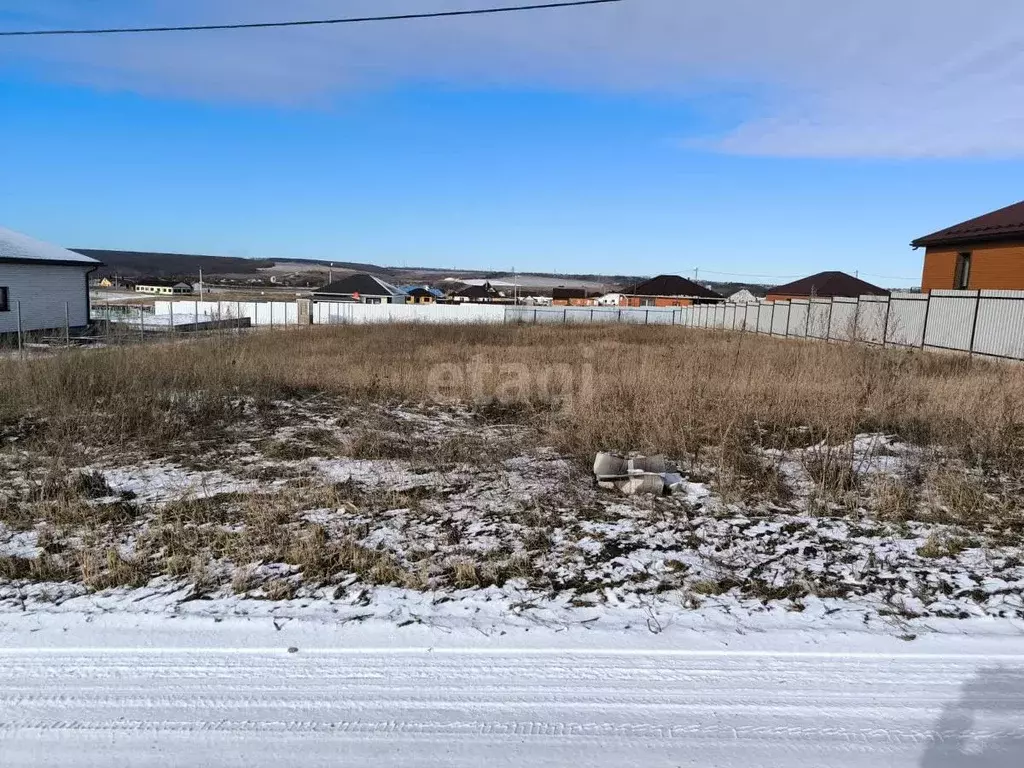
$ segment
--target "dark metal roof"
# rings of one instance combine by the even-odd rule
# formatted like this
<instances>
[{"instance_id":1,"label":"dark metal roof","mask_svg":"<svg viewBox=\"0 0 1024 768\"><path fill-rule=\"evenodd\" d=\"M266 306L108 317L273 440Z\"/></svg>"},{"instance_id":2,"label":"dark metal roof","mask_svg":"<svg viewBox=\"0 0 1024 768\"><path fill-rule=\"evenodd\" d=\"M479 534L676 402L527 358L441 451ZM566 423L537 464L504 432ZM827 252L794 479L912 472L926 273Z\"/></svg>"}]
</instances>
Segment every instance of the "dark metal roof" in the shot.
<instances>
[{"instance_id":1,"label":"dark metal roof","mask_svg":"<svg viewBox=\"0 0 1024 768\"><path fill-rule=\"evenodd\" d=\"M660 275L635 286L630 290L623 291L627 295L656 296L691 297L717 299L723 298L721 295L697 283L676 275Z\"/></svg>"},{"instance_id":2,"label":"dark metal roof","mask_svg":"<svg viewBox=\"0 0 1024 768\"><path fill-rule=\"evenodd\" d=\"M586 299L589 295L585 288L568 288L560 287L553 289L552 294L553 299L558 300L581 299Z\"/></svg>"},{"instance_id":3,"label":"dark metal roof","mask_svg":"<svg viewBox=\"0 0 1024 768\"><path fill-rule=\"evenodd\" d=\"M888 295L889 291L874 285L841 271L824 271L784 285L777 286L768 290L768 295L835 297L857 297L863 295Z\"/></svg>"},{"instance_id":4,"label":"dark metal roof","mask_svg":"<svg viewBox=\"0 0 1024 768\"><path fill-rule=\"evenodd\" d=\"M478 298L497 298L500 294L488 283L481 285L470 285L454 294L457 296L473 299Z\"/></svg>"},{"instance_id":5,"label":"dark metal roof","mask_svg":"<svg viewBox=\"0 0 1024 768\"><path fill-rule=\"evenodd\" d=\"M372 296L404 296L403 292L396 287L380 279L365 273L356 273L318 289L314 294L337 295L352 295L357 293L361 295Z\"/></svg>"},{"instance_id":6,"label":"dark metal roof","mask_svg":"<svg viewBox=\"0 0 1024 768\"><path fill-rule=\"evenodd\" d=\"M1024 201L1022 201L992 212L963 222L915 240L910 244L914 247L948 245L1010 239L1024 239Z\"/></svg>"}]
</instances>

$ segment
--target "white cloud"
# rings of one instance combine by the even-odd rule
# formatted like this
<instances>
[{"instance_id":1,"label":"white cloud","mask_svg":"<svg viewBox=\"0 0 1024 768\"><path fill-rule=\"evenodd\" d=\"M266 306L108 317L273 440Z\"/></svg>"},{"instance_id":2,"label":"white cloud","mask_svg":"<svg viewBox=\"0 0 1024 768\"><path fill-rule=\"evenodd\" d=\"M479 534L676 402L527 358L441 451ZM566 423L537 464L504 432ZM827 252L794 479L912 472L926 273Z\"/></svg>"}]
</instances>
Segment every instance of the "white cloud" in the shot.
<instances>
[{"instance_id":1,"label":"white cloud","mask_svg":"<svg viewBox=\"0 0 1024 768\"><path fill-rule=\"evenodd\" d=\"M759 95L752 110L726 135L686 139L721 152L786 156L941 157L945 156L1024 156L1024 4L1017 0L865 0L844 4L813 0L628 0L620 5L472 19L160 36L8 40L5 57L33 61L52 77L102 87L214 100L234 99L293 104L331 99L349 89L429 82L475 87L502 84L587 91L667 95L682 98L695 92L748 90ZM112 11L97 19L94 3L41 0L35 13L48 24L210 22L352 15L504 4L499 0L300 0L158 0L103 4Z\"/></svg>"}]
</instances>

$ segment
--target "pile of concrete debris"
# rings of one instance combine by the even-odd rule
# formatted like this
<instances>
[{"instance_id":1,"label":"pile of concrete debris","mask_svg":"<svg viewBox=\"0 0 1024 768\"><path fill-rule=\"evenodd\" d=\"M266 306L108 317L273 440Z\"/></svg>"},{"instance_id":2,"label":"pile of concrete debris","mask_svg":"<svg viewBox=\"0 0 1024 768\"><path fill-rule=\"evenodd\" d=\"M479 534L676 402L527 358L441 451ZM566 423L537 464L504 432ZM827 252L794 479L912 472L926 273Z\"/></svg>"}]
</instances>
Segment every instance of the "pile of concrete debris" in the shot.
<instances>
[{"instance_id":1,"label":"pile of concrete debris","mask_svg":"<svg viewBox=\"0 0 1024 768\"><path fill-rule=\"evenodd\" d=\"M633 453L626 455L609 452L601 452L596 455L593 472L599 486L611 490L617 490L628 496L640 494L669 495L684 488L684 479L675 468L671 466L664 455L647 456Z\"/></svg>"}]
</instances>

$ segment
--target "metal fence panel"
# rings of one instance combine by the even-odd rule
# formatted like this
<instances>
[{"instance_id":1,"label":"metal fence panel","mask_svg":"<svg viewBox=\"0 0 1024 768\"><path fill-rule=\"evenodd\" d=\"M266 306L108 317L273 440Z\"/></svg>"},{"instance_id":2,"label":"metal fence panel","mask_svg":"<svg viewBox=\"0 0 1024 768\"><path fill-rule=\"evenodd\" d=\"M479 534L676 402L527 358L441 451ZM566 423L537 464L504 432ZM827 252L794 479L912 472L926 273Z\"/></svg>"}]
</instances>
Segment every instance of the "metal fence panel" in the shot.
<instances>
[{"instance_id":1,"label":"metal fence panel","mask_svg":"<svg viewBox=\"0 0 1024 768\"><path fill-rule=\"evenodd\" d=\"M859 303L857 299L836 297L832 299L832 314L830 326L830 339L849 341L856 339L856 328L859 312Z\"/></svg>"},{"instance_id":2,"label":"metal fence panel","mask_svg":"<svg viewBox=\"0 0 1024 768\"><path fill-rule=\"evenodd\" d=\"M808 337L823 340L828 339L833 310L831 300L823 299L811 299L809 302L809 315L806 334Z\"/></svg>"},{"instance_id":3,"label":"metal fence panel","mask_svg":"<svg viewBox=\"0 0 1024 768\"><path fill-rule=\"evenodd\" d=\"M975 322L974 343L973 351L976 353L1024 360L1024 301L1019 297L1010 297L1003 294L1010 292L982 292L977 302L977 318Z\"/></svg>"},{"instance_id":4,"label":"metal fence panel","mask_svg":"<svg viewBox=\"0 0 1024 768\"><path fill-rule=\"evenodd\" d=\"M805 336L807 328L809 311L809 302L805 300L791 300L786 331L787 336L801 338Z\"/></svg>"},{"instance_id":5,"label":"metal fence panel","mask_svg":"<svg viewBox=\"0 0 1024 768\"><path fill-rule=\"evenodd\" d=\"M857 340L868 343L882 345L885 340L885 330L888 317L889 298L882 296L861 296L857 320Z\"/></svg>"},{"instance_id":6,"label":"metal fence panel","mask_svg":"<svg viewBox=\"0 0 1024 768\"><path fill-rule=\"evenodd\" d=\"M978 302L977 293L972 291L932 291L924 340L925 346L947 349L966 351L970 348L975 309Z\"/></svg>"},{"instance_id":7,"label":"metal fence panel","mask_svg":"<svg viewBox=\"0 0 1024 768\"><path fill-rule=\"evenodd\" d=\"M748 332L756 332L757 328L757 314L760 304L754 303L749 303L744 305L743 321L740 330Z\"/></svg>"},{"instance_id":8,"label":"metal fence panel","mask_svg":"<svg viewBox=\"0 0 1024 768\"><path fill-rule=\"evenodd\" d=\"M771 317L771 326L770 331L772 335L784 336L787 335L787 331L791 309L791 302L787 301L783 302L774 302Z\"/></svg>"},{"instance_id":9,"label":"metal fence panel","mask_svg":"<svg viewBox=\"0 0 1024 768\"><path fill-rule=\"evenodd\" d=\"M313 309L315 324L349 323L354 324L383 323L505 323L505 307L499 305L477 304L449 305L419 304L365 304L350 302L316 302ZM558 311L558 321L562 321L562 312Z\"/></svg>"},{"instance_id":10,"label":"metal fence panel","mask_svg":"<svg viewBox=\"0 0 1024 768\"><path fill-rule=\"evenodd\" d=\"M926 317L928 313L928 306L929 300L927 294L893 293L890 297L888 305L888 313L886 332L886 343L898 346L920 347L923 343Z\"/></svg>"}]
</instances>

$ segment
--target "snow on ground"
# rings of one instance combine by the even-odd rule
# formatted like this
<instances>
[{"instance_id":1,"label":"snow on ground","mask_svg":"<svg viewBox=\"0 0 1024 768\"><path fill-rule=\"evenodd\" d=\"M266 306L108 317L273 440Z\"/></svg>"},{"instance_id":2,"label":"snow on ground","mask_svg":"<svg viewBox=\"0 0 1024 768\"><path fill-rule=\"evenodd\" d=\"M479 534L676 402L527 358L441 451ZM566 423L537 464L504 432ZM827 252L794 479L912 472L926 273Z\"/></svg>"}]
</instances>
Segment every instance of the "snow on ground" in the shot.
<instances>
[{"instance_id":1,"label":"snow on ground","mask_svg":"<svg viewBox=\"0 0 1024 768\"><path fill-rule=\"evenodd\" d=\"M794 492L790 503L727 503L704 482L689 481L672 498L625 497L595 487L589 477L551 449L535 446L523 427L475 422L472 412L456 409L310 407L291 401L279 404L269 429L254 420L215 455L184 457L87 456L77 472L35 468L28 451L10 450L0 503L20 514L0 525L0 566L0 610L91 610L90 606L160 613L198 597L232 615L260 614L268 598L292 597L333 610L353 601L379 615L418 621L439 619L438 606L452 603L461 611L479 612L481 602L510 612L594 611L565 619L608 622L613 607L674 616L680 613L801 614L816 622L822 615L850 614L900 630L914 620L990 618L1024 620L1024 555L1020 537L998 527L973 528L916 520L885 520L867 510L816 498L811 461L834 461L833 452L847 450L847 463L863 478L900 475L913 462L915 449L884 435L861 435L845 449L818 445L774 456ZM75 558L92 579L75 579ZM194 558L206 558L200 587ZM49 573L70 575L66 582L46 578ZM168 554L187 538L187 551Z\"/></svg>"},{"instance_id":2,"label":"snow on ground","mask_svg":"<svg viewBox=\"0 0 1024 768\"><path fill-rule=\"evenodd\" d=\"M252 412L228 439L124 453L85 447L70 466L33 454L27 425L8 434L0 466L0 766L160 765L545 765L1016 766L1024 764L1024 562L1019 532L998 521L966 526L921 515L888 517L871 509L873 483L914 471L916 449L885 435L862 435L846 446L817 445L771 454L792 492L786 500L728 502L697 472L670 498L626 497L597 488L573 461L543 446L527 427L483 421L461 409L286 402ZM823 497L814 475L840 478L843 492ZM828 466L837 460L860 479L850 482Z\"/></svg>"},{"instance_id":3,"label":"snow on ground","mask_svg":"<svg viewBox=\"0 0 1024 768\"><path fill-rule=\"evenodd\" d=\"M658 635L534 625L486 637L473 631L375 621L328 622L184 617L174 619L110 612L94 617L34 613L0 616L0 752L4 766L169 765L278 766L400 765L663 766L902 766L1016 768L1024 758L1024 662L1019 638L932 634L913 644L873 632L798 631L780 624L768 633L744 633L722 627L673 627Z\"/></svg>"}]
</instances>

